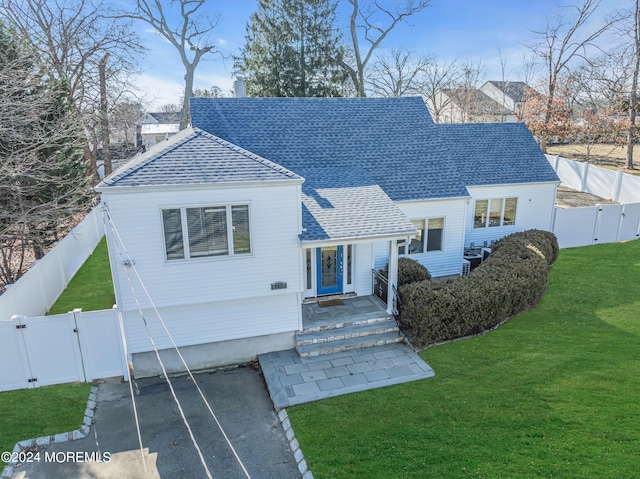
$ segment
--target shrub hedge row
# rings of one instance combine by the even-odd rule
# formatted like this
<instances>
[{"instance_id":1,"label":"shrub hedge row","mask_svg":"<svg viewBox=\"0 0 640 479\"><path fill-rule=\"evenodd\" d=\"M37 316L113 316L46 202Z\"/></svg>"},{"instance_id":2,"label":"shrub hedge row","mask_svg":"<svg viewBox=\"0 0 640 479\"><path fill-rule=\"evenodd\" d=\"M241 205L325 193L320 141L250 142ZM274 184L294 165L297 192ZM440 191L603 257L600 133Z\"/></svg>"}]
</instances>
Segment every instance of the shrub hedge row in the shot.
<instances>
[{"instance_id":1,"label":"shrub hedge row","mask_svg":"<svg viewBox=\"0 0 640 479\"><path fill-rule=\"evenodd\" d=\"M445 281L424 281L403 285L399 290L402 302L399 323L404 332L413 340L416 346L421 347L438 342L480 333L520 313L537 305L547 288L549 269L558 256L557 238L552 233L538 230L529 230L504 237L493 245L491 256L467 276Z\"/></svg>"},{"instance_id":2,"label":"shrub hedge row","mask_svg":"<svg viewBox=\"0 0 640 479\"><path fill-rule=\"evenodd\" d=\"M398 288L404 285L431 279L431 275L426 267L414 260L406 257L400 257L398 260L398 275L397 282ZM383 270L378 271L386 278L388 278L388 263Z\"/></svg>"}]
</instances>

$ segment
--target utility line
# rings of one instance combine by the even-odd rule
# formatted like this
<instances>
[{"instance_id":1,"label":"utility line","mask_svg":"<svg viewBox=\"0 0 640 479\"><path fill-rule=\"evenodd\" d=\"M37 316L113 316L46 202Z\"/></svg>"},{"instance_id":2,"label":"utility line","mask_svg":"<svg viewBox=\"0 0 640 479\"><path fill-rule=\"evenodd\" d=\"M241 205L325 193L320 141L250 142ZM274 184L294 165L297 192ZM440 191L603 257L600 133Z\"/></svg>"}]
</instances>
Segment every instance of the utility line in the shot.
<instances>
[{"instance_id":1,"label":"utility line","mask_svg":"<svg viewBox=\"0 0 640 479\"><path fill-rule=\"evenodd\" d=\"M150 330L139 301L129 273L126 264L132 264L131 260L126 262L117 239L116 238L115 244L122 262L127 279L132 292L133 297L144 325L145 329L150 340L157 359L162 369L165 378L169 386L171 394L178 408L180 414L187 429L208 478L214 479L206 463L201 450L194 436L190 426L179 401L158 350L152 334ZM105 211L113 233L119 238L116 229L105 205Z\"/></svg>"},{"instance_id":2,"label":"utility line","mask_svg":"<svg viewBox=\"0 0 640 479\"><path fill-rule=\"evenodd\" d=\"M122 249L127 258L127 265L132 268L144 292L169 339L179 358L203 401L230 449L241 468L247 479L251 479L251 477L216 415L211 406L197 382L167 327L160 313L144 283L134 263L129 256L123 241L109 214L108 209L105 205L107 217L116 239L116 243L120 256L124 262L122 256ZM127 266L124 267L138 308L148 332L150 334L148 327L141 308L136 296L127 270ZM154 344L154 348L160 362L159 354ZM161 365L164 372L164 366L161 361ZM119 245L123 245L121 251Z\"/></svg>"},{"instance_id":3,"label":"utility line","mask_svg":"<svg viewBox=\"0 0 640 479\"><path fill-rule=\"evenodd\" d=\"M143 466L145 478L148 477L148 473L145 459L140 426L133 388L133 381L131 377L131 371L128 365L128 350L125 332L124 329L124 325L121 312L116 310L123 347L123 351L125 362L125 366L127 367L127 371L130 394L132 403L137 434ZM104 223L106 206L101 209Z\"/></svg>"}]
</instances>

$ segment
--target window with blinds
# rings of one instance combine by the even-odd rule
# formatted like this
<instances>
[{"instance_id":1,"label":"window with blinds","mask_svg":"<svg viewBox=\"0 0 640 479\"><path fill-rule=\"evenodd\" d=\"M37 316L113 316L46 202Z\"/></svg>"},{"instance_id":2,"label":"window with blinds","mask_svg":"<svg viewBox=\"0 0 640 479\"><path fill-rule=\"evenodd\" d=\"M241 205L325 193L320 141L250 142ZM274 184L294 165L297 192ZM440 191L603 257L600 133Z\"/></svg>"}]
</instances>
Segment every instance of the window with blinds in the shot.
<instances>
[{"instance_id":1,"label":"window with blinds","mask_svg":"<svg viewBox=\"0 0 640 479\"><path fill-rule=\"evenodd\" d=\"M246 255L251 253L249 210L249 205L224 205L207 207L164 209L162 212L166 257L168 261L174 260L218 256Z\"/></svg>"}]
</instances>

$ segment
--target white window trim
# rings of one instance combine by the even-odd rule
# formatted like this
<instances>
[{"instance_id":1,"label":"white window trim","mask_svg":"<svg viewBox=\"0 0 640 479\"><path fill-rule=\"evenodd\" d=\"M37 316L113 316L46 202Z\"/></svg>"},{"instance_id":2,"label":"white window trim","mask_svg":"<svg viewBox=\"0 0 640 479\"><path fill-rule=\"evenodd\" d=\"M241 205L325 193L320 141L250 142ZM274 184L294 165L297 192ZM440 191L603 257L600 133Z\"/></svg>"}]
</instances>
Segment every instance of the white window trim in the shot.
<instances>
[{"instance_id":1,"label":"white window trim","mask_svg":"<svg viewBox=\"0 0 640 479\"><path fill-rule=\"evenodd\" d=\"M474 199L472 214L472 225L473 229L480 230L484 228L500 228L516 226L517 222L515 219L513 225L504 225L504 217L506 205L506 200L516 198L515 218L518 219L518 206L520 201L518 196L505 196L503 197L498 197L478 198ZM502 200L502 206L500 220L500 225L494 226L489 226L491 204L491 200L499 199ZM475 221L476 205L478 201L487 201L487 207L485 211L486 215L484 225L475 227Z\"/></svg>"},{"instance_id":2,"label":"white window trim","mask_svg":"<svg viewBox=\"0 0 640 479\"><path fill-rule=\"evenodd\" d=\"M181 264L187 262L218 261L232 259L254 257L254 239L252 206L250 201L235 201L227 203L209 203L182 205L173 205L161 206L159 209L159 216L161 227L164 262L167 264ZM229 249L229 253L222 255L216 255L191 257L189 249L189 242L187 222L187 209L210 208L215 208L218 207L225 207L227 226L227 242ZM183 246L185 257L181 259L167 259L163 214L163 210L174 210L179 208L181 217L182 234ZM249 215L249 223L250 253L234 254L232 215L232 206L247 206Z\"/></svg>"},{"instance_id":3,"label":"white window trim","mask_svg":"<svg viewBox=\"0 0 640 479\"><path fill-rule=\"evenodd\" d=\"M445 247L446 216L429 216L431 217L419 218L410 218L410 221L424 221L424 232L422 240L423 251L419 253L408 253L409 242L399 247L404 247L406 253L399 253L399 256L404 257L408 257L410 258L428 254L431 255L435 254L444 253ZM442 248L438 250L427 251L428 235L428 223L430 219L443 219L442 240Z\"/></svg>"},{"instance_id":4,"label":"white window trim","mask_svg":"<svg viewBox=\"0 0 640 479\"><path fill-rule=\"evenodd\" d=\"M437 216L435 217L430 217L425 220L425 231L426 237L424 243L425 254L433 254L444 253L445 247L445 242L446 220L446 216ZM442 233L441 244L441 249L431 251L427 251L428 237L428 230L429 232L428 223L429 219L442 219L443 221Z\"/></svg>"}]
</instances>

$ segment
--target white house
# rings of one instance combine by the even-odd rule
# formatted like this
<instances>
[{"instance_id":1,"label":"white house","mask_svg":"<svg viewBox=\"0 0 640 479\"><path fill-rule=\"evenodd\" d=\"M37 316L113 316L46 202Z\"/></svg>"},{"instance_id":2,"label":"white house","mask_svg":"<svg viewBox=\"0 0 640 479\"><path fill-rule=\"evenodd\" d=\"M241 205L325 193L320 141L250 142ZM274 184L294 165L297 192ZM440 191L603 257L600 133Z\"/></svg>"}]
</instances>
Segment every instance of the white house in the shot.
<instances>
[{"instance_id":1,"label":"white house","mask_svg":"<svg viewBox=\"0 0 640 479\"><path fill-rule=\"evenodd\" d=\"M139 142L147 150L157 143L168 140L172 136L178 133L181 114L180 112L154 112L147 113L137 121L135 125L134 146L137 147Z\"/></svg>"},{"instance_id":2,"label":"white house","mask_svg":"<svg viewBox=\"0 0 640 479\"><path fill-rule=\"evenodd\" d=\"M437 123L499 122L518 122L518 114L524 101L528 87L525 82L493 81L487 81L479 89L463 87L443 89L437 92L432 101L428 103L429 108Z\"/></svg>"},{"instance_id":3,"label":"white house","mask_svg":"<svg viewBox=\"0 0 640 479\"><path fill-rule=\"evenodd\" d=\"M453 88L443 89L437 92L432 103L429 104L430 110L440 123L496 122L514 121L511 111L479 89L473 88Z\"/></svg>"},{"instance_id":4,"label":"white house","mask_svg":"<svg viewBox=\"0 0 640 479\"><path fill-rule=\"evenodd\" d=\"M373 291L373 270L389 264L388 311L392 313L398 255L406 255L426 265L434 277L462 273L466 249L528 228L551 229L557 176L523 123L435 125L421 98L195 98L191 100L192 127L151 149L98 185L108 213L107 235L118 307L124 318L129 349L135 366L142 370L155 359L142 316L160 315L191 366L203 367L247 361L264 352L293 348L295 332L302 329L302 301L335 294L371 295ZM157 337L165 337L157 320L146 324ZM163 339L156 347L168 350L173 344ZM146 297L135 273L139 275L151 300Z\"/></svg>"},{"instance_id":5,"label":"white house","mask_svg":"<svg viewBox=\"0 0 640 479\"><path fill-rule=\"evenodd\" d=\"M515 121L516 118L526 98L527 92L530 88L525 82L519 81L488 81L480 87L481 91L508 110L510 114L511 119L506 121Z\"/></svg>"}]
</instances>

